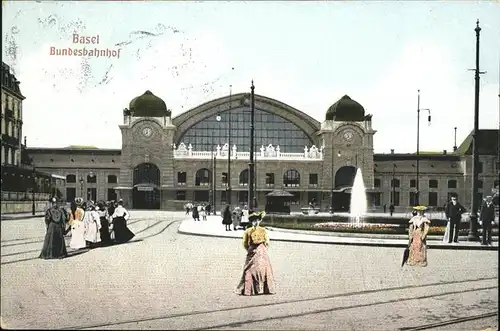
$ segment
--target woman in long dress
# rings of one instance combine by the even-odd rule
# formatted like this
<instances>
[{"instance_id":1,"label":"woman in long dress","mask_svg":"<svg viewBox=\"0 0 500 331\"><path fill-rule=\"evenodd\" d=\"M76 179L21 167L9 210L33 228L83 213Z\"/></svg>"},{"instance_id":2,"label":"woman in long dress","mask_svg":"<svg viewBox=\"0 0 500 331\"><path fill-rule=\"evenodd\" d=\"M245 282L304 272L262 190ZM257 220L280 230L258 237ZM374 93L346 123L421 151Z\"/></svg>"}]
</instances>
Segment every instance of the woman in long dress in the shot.
<instances>
[{"instance_id":1,"label":"woman in long dress","mask_svg":"<svg viewBox=\"0 0 500 331\"><path fill-rule=\"evenodd\" d=\"M230 227L232 223L232 216L229 205L227 205L224 210L222 214L222 224L225 225L225 230L227 231L231 231L231 229Z\"/></svg>"},{"instance_id":2,"label":"woman in long dress","mask_svg":"<svg viewBox=\"0 0 500 331\"><path fill-rule=\"evenodd\" d=\"M412 217L410 221L409 230L409 256L407 264L411 266L420 266L424 267L427 266L427 245L426 240L430 225L430 220L424 216L424 212L427 207L421 206L417 206L413 208L417 211L417 215Z\"/></svg>"},{"instance_id":3,"label":"woman in long dress","mask_svg":"<svg viewBox=\"0 0 500 331\"><path fill-rule=\"evenodd\" d=\"M268 254L269 240L268 234L264 228L260 227L260 222L265 215L264 211L260 213L254 213L249 217L252 222L252 226L244 232L243 239L243 246L247 251L247 255L241 279L236 292L241 295L275 294L275 288L273 272Z\"/></svg>"},{"instance_id":4,"label":"woman in long dress","mask_svg":"<svg viewBox=\"0 0 500 331\"><path fill-rule=\"evenodd\" d=\"M91 248L95 248L101 240L99 231L101 227L99 215L95 209L95 207L91 202L88 206L87 210L84 215L83 221L85 228L85 238L87 247Z\"/></svg>"},{"instance_id":5,"label":"woman in long dress","mask_svg":"<svg viewBox=\"0 0 500 331\"><path fill-rule=\"evenodd\" d=\"M51 199L52 206L46 211L45 220L47 226L47 230L42 250L39 257L43 259L50 259L63 258L67 256L67 252L65 240L64 238L65 226L67 219L66 214L63 209L58 206L56 198Z\"/></svg>"},{"instance_id":6,"label":"woman in long dress","mask_svg":"<svg viewBox=\"0 0 500 331\"><path fill-rule=\"evenodd\" d=\"M111 242L109 226L109 216L108 211L104 204L102 202L98 204L98 209L97 211L99 216L101 227L99 231L100 231L101 244L103 246L109 245Z\"/></svg>"},{"instance_id":7,"label":"woman in long dress","mask_svg":"<svg viewBox=\"0 0 500 331\"><path fill-rule=\"evenodd\" d=\"M118 205L115 210L112 216L112 223L114 235L114 239L116 243L124 243L130 241L135 235L127 226L127 222L130 216L128 211L123 207L123 201L119 199Z\"/></svg>"},{"instance_id":8,"label":"woman in long dress","mask_svg":"<svg viewBox=\"0 0 500 331\"><path fill-rule=\"evenodd\" d=\"M83 199L81 198L76 198L74 203L71 204L71 211L69 217L69 221L71 228L71 235L70 248L77 250L81 249L86 247L85 236L85 227L83 221L85 211L82 209Z\"/></svg>"}]
</instances>

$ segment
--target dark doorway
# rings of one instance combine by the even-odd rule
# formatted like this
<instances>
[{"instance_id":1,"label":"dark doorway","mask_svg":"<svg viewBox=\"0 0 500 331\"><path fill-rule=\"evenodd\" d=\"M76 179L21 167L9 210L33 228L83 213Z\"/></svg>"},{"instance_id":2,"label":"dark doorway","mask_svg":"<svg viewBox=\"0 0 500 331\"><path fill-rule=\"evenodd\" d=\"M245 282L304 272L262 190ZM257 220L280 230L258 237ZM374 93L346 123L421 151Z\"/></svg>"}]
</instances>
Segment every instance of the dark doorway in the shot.
<instances>
[{"instance_id":1,"label":"dark doorway","mask_svg":"<svg viewBox=\"0 0 500 331\"><path fill-rule=\"evenodd\" d=\"M161 202L160 185L160 170L155 164L149 163L142 163L134 169L133 181L134 185L133 192L133 209L160 209Z\"/></svg>"},{"instance_id":2,"label":"dark doorway","mask_svg":"<svg viewBox=\"0 0 500 331\"><path fill-rule=\"evenodd\" d=\"M342 166L337 172L335 176L335 189L333 193L333 210L336 211L349 212L350 208L351 198L350 189L354 182L356 172L356 168L353 166Z\"/></svg>"},{"instance_id":3,"label":"dark doorway","mask_svg":"<svg viewBox=\"0 0 500 331\"><path fill-rule=\"evenodd\" d=\"M349 212L350 208L351 193L341 192L333 192L333 211L348 212Z\"/></svg>"},{"instance_id":4,"label":"dark doorway","mask_svg":"<svg viewBox=\"0 0 500 331\"><path fill-rule=\"evenodd\" d=\"M342 166L337 172L335 176L335 188L337 189L347 187L352 187L355 178L356 172L356 168L352 166Z\"/></svg>"}]
</instances>

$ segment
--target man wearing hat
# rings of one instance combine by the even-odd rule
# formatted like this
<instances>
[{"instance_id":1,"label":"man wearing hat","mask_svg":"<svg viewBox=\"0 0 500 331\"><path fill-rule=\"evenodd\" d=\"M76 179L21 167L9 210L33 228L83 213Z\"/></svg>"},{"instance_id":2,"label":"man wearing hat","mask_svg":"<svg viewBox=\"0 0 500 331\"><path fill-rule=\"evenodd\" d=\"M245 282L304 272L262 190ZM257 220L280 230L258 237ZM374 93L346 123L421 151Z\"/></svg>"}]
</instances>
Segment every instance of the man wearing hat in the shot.
<instances>
[{"instance_id":1,"label":"man wearing hat","mask_svg":"<svg viewBox=\"0 0 500 331\"><path fill-rule=\"evenodd\" d=\"M492 196L487 196L484 201L481 207L480 212L480 216L479 220L481 225L483 229L482 238L482 245L491 245L492 239L492 225L494 221L495 215L495 207L493 203L493 199Z\"/></svg>"},{"instance_id":2,"label":"man wearing hat","mask_svg":"<svg viewBox=\"0 0 500 331\"><path fill-rule=\"evenodd\" d=\"M450 224L450 232L448 242L449 243L453 242L458 243L458 238L461 219L462 213L465 212L465 208L457 201L457 195L455 194L451 196L451 201L447 204L445 212L447 220Z\"/></svg>"}]
</instances>

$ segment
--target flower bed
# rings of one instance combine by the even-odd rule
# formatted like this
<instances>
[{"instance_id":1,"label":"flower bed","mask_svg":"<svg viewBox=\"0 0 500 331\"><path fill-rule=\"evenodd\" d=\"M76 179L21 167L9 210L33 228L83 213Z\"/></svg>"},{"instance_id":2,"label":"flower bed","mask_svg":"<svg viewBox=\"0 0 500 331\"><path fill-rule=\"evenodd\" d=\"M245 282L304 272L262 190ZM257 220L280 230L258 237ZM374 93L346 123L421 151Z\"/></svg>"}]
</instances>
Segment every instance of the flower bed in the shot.
<instances>
[{"instance_id":1,"label":"flower bed","mask_svg":"<svg viewBox=\"0 0 500 331\"><path fill-rule=\"evenodd\" d=\"M303 230L332 232L351 233L361 233L384 234L404 235L408 233L408 224L403 225L393 224L364 224L360 227L356 227L349 223L328 222L320 223L309 223L291 222L276 224L270 224L264 219L261 226L269 226L277 228ZM435 235L440 236L444 235L446 228L445 226L431 226L429 229L428 235ZM464 236L468 234L468 227L459 229L459 235ZM491 233L494 235L498 235L498 228L494 228Z\"/></svg>"}]
</instances>

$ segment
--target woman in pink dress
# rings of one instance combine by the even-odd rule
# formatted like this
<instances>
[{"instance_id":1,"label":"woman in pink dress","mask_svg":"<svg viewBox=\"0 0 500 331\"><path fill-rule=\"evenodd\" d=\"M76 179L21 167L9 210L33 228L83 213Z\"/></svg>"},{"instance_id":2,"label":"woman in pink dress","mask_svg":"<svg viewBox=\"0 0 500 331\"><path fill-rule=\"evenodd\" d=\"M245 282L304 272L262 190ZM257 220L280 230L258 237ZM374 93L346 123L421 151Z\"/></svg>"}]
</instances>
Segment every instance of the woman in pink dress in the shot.
<instances>
[{"instance_id":1,"label":"woman in pink dress","mask_svg":"<svg viewBox=\"0 0 500 331\"><path fill-rule=\"evenodd\" d=\"M253 226L246 230L243 236L243 246L247 251L247 255L242 277L236 291L237 294L244 295L275 294L275 288L273 272L267 250L269 246L269 238L265 229L259 225L265 215L264 211L260 213L253 213L248 217Z\"/></svg>"},{"instance_id":2,"label":"woman in pink dress","mask_svg":"<svg viewBox=\"0 0 500 331\"><path fill-rule=\"evenodd\" d=\"M417 215L412 217L409 223L409 256L407 264L411 266L416 266L427 267L427 236L430 226L430 220L424 216L424 212L427 207L421 206L417 206L413 208L417 211Z\"/></svg>"}]
</instances>

